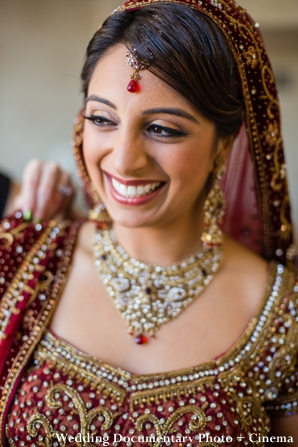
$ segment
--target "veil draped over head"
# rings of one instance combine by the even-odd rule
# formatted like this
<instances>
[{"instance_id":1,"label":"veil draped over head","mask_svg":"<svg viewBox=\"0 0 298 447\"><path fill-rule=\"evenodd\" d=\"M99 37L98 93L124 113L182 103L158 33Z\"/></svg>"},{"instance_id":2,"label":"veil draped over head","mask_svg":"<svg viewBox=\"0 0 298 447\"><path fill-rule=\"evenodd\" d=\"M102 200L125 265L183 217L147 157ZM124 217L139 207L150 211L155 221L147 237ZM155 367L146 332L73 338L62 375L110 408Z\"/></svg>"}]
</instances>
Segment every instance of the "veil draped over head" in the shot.
<instances>
[{"instance_id":1,"label":"veil draped over head","mask_svg":"<svg viewBox=\"0 0 298 447\"><path fill-rule=\"evenodd\" d=\"M281 132L280 111L274 76L258 27L245 10L232 0L130 0L113 12L134 11L155 3L163 4L174 3L187 6L199 11L213 20L224 34L236 60L241 81L242 93L245 103L245 120L232 149L227 165L226 174L222 182L227 205L223 226L224 231L268 260L276 260L282 263L291 262L296 254L292 240L292 230L286 170ZM82 154L82 134L83 118L79 117L75 131L74 147L80 174L83 178L87 191L92 194L92 187L85 169Z\"/></svg>"}]
</instances>

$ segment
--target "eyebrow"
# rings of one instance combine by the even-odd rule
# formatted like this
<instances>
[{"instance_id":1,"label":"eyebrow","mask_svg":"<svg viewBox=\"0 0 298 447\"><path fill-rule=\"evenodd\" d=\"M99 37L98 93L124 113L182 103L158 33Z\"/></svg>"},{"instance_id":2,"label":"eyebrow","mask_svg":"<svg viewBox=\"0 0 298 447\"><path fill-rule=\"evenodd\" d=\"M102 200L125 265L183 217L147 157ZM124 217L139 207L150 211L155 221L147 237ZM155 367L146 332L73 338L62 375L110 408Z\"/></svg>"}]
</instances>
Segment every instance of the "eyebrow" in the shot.
<instances>
[{"instance_id":1,"label":"eyebrow","mask_svg":"<svg viewBox=\"0 0 298 447\"><path fill-rule=\"evenodd\" d=\"M166 114L170 115L177 116L187 119L198 124L198 122L196 118L192 115L184 110L179 108L152 108L154 109L149 109L142 112L142 115L162 114ZM84 103L86 107L87 102L92 101L96 101L100 103L104 104L114 109L114 110L118 110L117 109L116 105L115 105L109 101L96 95L92 94L86 98L84 102Z\"/></svg>"},{"instance_id":2,"label":"eyebrow","mask_svg":"<svg viewBox=\"0 0 298 447\"><path fill-rule=\"evenodd\" d=\"M105 99L92 94L85 99L84 103L85 107L86 105L89 101L96 101L100 103L104 104L114 109L115 110L117 110L117 108L114 104L109 101Z\"/></svg>"},{"instance_id":3,"label":"eyebrow","mask_svg":"<svg viewBox=\"0 0 298 447\"><path fill-rule=\"evenodd\" d=\"M149 109L142 112L142 115L160 114L164 114L173 115L188 119L189 120L198 124L198 122L196 118L192 115L184 110L183 110L179 108L157 108L153 109Z\"/></svg>"}]
</instances>

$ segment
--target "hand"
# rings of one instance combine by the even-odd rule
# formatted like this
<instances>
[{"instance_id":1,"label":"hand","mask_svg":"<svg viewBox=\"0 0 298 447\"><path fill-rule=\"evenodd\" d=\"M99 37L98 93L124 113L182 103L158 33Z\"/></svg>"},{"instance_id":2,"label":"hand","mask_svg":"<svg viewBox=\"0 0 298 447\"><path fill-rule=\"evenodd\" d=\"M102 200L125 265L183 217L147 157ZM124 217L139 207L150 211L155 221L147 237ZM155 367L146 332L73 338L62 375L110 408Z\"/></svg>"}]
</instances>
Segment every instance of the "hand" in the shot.
<instances>
[{"instance_id":1,"label":"hand","mask_svg":"<svg viewBox=\"0 0 298 447\"><path fill-rule=\"evenodd\" d=\"M42 162L33 158L25 167L23 174L22 184L18 193L12 202L12 210L21 209L26 220L46 220L65 217L69 211L74 197L74 188L71 179L70 174L64 171L54 162Z\"/></svg>"}]
</instances>

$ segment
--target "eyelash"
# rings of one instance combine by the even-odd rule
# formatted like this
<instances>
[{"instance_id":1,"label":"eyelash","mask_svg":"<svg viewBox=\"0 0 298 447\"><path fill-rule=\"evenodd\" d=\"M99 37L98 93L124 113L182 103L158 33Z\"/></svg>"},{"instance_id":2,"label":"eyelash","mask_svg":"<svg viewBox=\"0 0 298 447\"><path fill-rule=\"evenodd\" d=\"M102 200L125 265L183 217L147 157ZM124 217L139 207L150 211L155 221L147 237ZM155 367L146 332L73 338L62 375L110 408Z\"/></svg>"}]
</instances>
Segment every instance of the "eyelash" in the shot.
<instances>
[{"instance_id":1,"label":"eyelash","mask_svg":"<svg viewBox=\"0 0 298 447\"><path fill-rule=\"evenodd\" d=\"M114 123L108 119L100 116L94 115L90 115L92 116L83 116L83 118L88 120L91 121L92 124L98 127L107 125L112 124Z\"/></svg>"},{"instance_id":2,"label":"eyelash","mask_svg":"<svg viewBox=\"0 0 298 447\"><path fill-rule=\"evenodd\" d=\"M157 133L155 134L160 138L178 138L184 136L186 136L186 133L182 131L177 130L169 127L153 124L151 126L150 124L146 130L148 132L150 128L155 128L156 131L157 129L162 132L166 132L167 133L166 135L162 135Z\"/></svg>"},{"instance_id":3,"label":"eyelash","mask_svg":"<svg viewBox=\"0 0 298 447\"><path fill-rule=\"evenodd\" d=\"M159 138L177 138L182 137L187 135L185 132L181 131L168 127L155 124L150 124L146 129L146 133L152 134L152 133ZM110 120L106 118L100 116L94 115L90 115L92 116L83 116L83 118L89 120L94 125L98 127L108 126L109 125L113 125L114 123ZM150 133L150 128L151 130L155 129L155 132ZM156 132L157 129L161 133ZM162 134L163 132L167 133L163 135Z\"/></svg>"}]
</instances>

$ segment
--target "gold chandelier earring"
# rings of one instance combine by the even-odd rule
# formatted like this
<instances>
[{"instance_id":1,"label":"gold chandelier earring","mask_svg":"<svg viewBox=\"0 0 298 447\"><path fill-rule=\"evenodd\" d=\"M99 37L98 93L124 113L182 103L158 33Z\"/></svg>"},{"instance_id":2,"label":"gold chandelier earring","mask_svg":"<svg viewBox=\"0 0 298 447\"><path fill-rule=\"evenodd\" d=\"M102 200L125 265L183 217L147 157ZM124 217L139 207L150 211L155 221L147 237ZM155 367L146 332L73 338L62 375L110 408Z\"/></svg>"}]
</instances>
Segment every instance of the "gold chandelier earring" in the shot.
<instances>
[{"instance_id":1,"label":"gold chandelier earring","mask_svg":"<svg viewBox=\"0 0 298 447\"><path fill-rule=\"evenodd\" d=\"M105 204L99 201L98 201L96 205L88 211L88 219L96 223L98 227L102 229L107 228L111 225L112 221L112 220L107 210Z\"/></svg>"},{"instance_id":2,"label":"gold chandelier earring","mask_svg":"<svg viewBox=\"0 0 298 447\"><path fill-rule=\"evenodd\" d=\"M225 210L225 198L222 190L218 182L223 178L225 171L225 163L222 156L217 156L215 160L215 165L213 173L213 184L206 198L204 206L204 229L201 238L203 246L210 249L221 246L223 242L223 234L220 225L222 222Z\"/></svg>"},{"instance_id":3,"label":"gold chandelier earring","mask_svg":"<svg viewBox=\"0 0 298 447\"><path fill-rule=\"evenodd\" d=\"M92 193L91 193L94 206L88 210L88 216L89 220L95 222L97 227L100 229L105 229L110 227L112 222L112 220L107 210L105 205L102 201L98 193L94 187L92 183L91 182Z\"/></svg>"}]
</instances>

